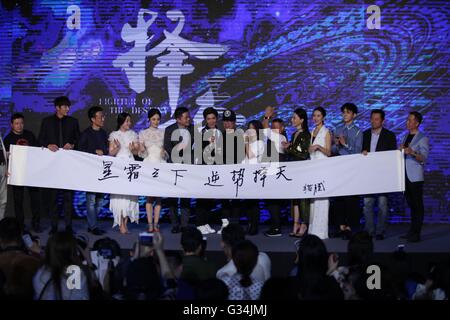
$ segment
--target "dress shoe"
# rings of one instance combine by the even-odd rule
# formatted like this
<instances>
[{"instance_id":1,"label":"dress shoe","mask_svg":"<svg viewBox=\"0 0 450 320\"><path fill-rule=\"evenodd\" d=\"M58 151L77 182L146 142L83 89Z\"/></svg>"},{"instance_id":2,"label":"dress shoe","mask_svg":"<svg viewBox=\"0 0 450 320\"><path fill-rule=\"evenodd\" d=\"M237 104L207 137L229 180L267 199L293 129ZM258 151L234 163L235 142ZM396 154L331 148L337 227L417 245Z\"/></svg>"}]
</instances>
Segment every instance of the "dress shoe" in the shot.
<instances>
[{"instance_id":1,"label":"dress shoe","mask_svg":"<svg viewBox=\"0 0 450 320\"><path fill-rule=\"evenodd\" d=\"M412 243L416 243L421 241L420 235L418 234L413 234L409 237L408 237L407 241Z\"/></svg>"},{"instance_id":2,"label":"dress shoe","mask_svg":"<svg viewBox=\"0 0 450 320\"><path fill-rule=\"evenodd\" d=\"M249 225L249 227L247 233L248 235L252 236L258 234L258 229L257 227L253 225Z\"/></svg>"},{"instance_id":3,"label":"dress shoe","mask_svg":"<svg viewBox=\"0 0 450 320\"><path fill-rule=\"evenodd\" d=\"M407 233L399 237L402 239L407 239L413 235L413 232L412 231L408 231Z\"/></svg>"},{"instance_id":4,"label":"dress shoe","mask_svg":"<svg viewBox=\"0 0 450 320\"><path fill-rule=\"evenodd\" d=\"M180 233L180 227L178 226L174 226L173 228L172 226L171 233L176 234L176 233Z\"/></svg>"},{"instance_id":5,"label":"dress shoe","mask_svg":"<svg viewBox=\"0 0 450 320\"><path fill-rule=\"evenodd\" d=\"M375 240L384 240L385 239L385 235L383 234L377 234L375 238L377 239Z\"/></svg>"},{"instance_id":6,"label":"dress shoe","mask_svg":"<svg viewBox=\"0 0 450 320\"><path fill-rule=\"evenodd\" d=\"M282 236L282 234L279 228L274 228L272 229L271 229L265 232L264 235L268 237L277 237Z\"/></svg>"},{"instance_id":7,"label":"dress shoe","mask_svg":"<svg viewBox=\"0 0 450 320\"><path fill-rule=\"evenodd\" d=\"M345 241L351 240L350 239L352 235L352 232L349 230L345 230L340 234L342 234L341 239Z\"/></svg>"},{"instance_id":8,"label":"dress shoe","mask_svg":"<svg viewBox=\"0 0 450 320\"><path fill-rule=\"evenodd\" d=\"M97 228L92 229L88 228L88 232L94 235L99 236L104 234L105 232L104 230L100 230L102 229L95 227Z\"/></svg>"}]
</instances>

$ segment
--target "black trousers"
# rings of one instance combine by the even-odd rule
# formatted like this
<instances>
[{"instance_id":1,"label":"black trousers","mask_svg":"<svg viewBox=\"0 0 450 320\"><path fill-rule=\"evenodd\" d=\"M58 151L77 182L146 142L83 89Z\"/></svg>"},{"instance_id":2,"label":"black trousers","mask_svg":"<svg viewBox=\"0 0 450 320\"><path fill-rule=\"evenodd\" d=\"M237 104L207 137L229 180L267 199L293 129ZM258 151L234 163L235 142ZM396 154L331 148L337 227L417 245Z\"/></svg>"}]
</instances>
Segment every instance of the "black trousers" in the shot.
<instances>
[{"instance_id":1,"label":"black trousers","mask_svg":"<svg viewBox=\"0 0 450 320\"><path fill-rule=\"evenodd\" d=\"M424 215L423 190L423 181L415 182L411 182L408 178L406 174L405 189L405 196L409 207L411 212L411 227L410 232L416 234L420 235L423 223Z\"/></svg>"},{"instance_id":2,"label":"black trousers","mask_svg":"<svg viewBox=\"0 0 450 320\"><path fill-rule=\"evenodd\" d=\"M281 208L285 205L285 201L281 199L269 199L271 200L266 200L266 202L267 208L270 214L271 220L271 229L280 229L281 227Z\"/></svg>"},{"instance_id":3,"label":"black trousers","mask_svg":"<svg viewBox=\"0 0 450 320\"><path fill-rule=\"evenodd\" d=\"M244 201L245 203L245 207L247 211L248 224L257 228L258 227L260 218L259 205L258 206L259 200L257 199L249 199Z\"/></svg>"},{"instance_id":4,"label":"black trousers","mask_svg":"<svg viewBox=\"0 0 450 320\"><path fill-rule=\"evenodd\" d=\"M167 198L166 200L169 211L171 223L173 227L179 227L181 223L181 227L187 227L189 223L190 213L190 198ZM180 220L178 217L178 200L180 204L180 209L181 215Z\"/></svg>"},{"instance_id":5,"label":"black trousers","mask_svg":"<svg viewBox=\"0 0 450 320\"><path fill-rule=\"evenodd\" d=\"M215 199L197 199L196 208L196 224L197 226L201 226L209 223L208 220L209 214L210 216L211 211L214 207L215 201Z\"/></svg>"},{"instance_id":6,"label":"black trousers","mask_svg":"<svg viewBox=\"0 0 450 320\"><path fill-rule=\"evenodd\" d=\"M345 196L343 197L338 197L334 199L335 203L334 202L335 208L335 221L338 226L344 225L349 226L353 228L359 226L360 222L361 209L360 208L360 196Z\"/></svg>"},{"instance_id":7,"label":"black trousers","mask_svg":"<svg viewBox=\"0 0 450 320\"><path fill-rule=\"evenodd\" d=\"M241 200L235 199L221 199L222 211L222 217L223 219L227 219L231 222L235 223L239 223L240 217Z\"/></svg>"},{"instance_id":8,"label":"black trousers","mask_svg":"<svg viewBox=\"0 0 450 320\"><path fill-rule=\"evenodd\" d=\"M30 204L32 215L32 226L38 226L40 223L40 211L41 205L40 196L40 192L39 188L33 187L26 187L30 198ZM25 187L21 186L12 186L13 195L14 203L14 207L16 219L18 220L22 227L24 227L24 206L23 208L24 199Z\"/></svg>"},{"instance_id":9,"label":"black trousers","mask_svg":"<svg viewBox=\"0 0 450 320\"><path fill-rule=\"evenodd\" d=\"M58 224L59 216L58 204L57 202L58 198L58 194L61 192L63 195L63 206L65 225L67 227L72 227L73 202L73 191L69 190L64 190L47 188L42 190L44 198L43 201L43 206L45 211L49 212L51 223L52 228L57 228Z\"/></svg>"}]
</instances>

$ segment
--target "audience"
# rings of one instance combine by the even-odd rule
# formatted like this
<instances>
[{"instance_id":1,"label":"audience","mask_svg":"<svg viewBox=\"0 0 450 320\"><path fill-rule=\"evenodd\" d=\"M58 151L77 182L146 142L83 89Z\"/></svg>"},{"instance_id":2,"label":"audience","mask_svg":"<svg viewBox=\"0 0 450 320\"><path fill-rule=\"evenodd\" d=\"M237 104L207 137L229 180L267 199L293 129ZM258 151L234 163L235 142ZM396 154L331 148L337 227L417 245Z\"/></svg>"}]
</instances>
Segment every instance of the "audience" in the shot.
<instances>
[{"instance_id":1,"label":"audience","mask_svg":"<svg viewBox=\"0 0 450 320\"><path fill-rule=\"evenodd\" d=\"M260 293L264 282L259 280L254 279L251 275L257 263L258 255L258 249L250 240L244 240L232 247L232 259L237 270L236 274L229 276L224 276L221 280L227 285L229 292L228 300L255 300L259 299Z\"/></svg>"},{"instance_id":2,"label":"audience","mask_svg":"<svg viewBox=\"0 0 450 320\"><path fill-rule=\"evenodd\" d=\"M184 253L183 262L183 269L180 278L185 281L193 285L200 281L215 278L216 273L216 269L215 265L201 256L204 248L203 240L201 232L197 228L191 227L186 227L182 233L181 238L181 245Z\"/></svg>"},{"instance_id":3,"label":"audience","mask_svg":"<svg viewBox=\"0 0 450 320\"><path fill-rule=\"evenodd\" d=\"M232 259L232 247L246 239L245 238L245 231L240 225L236 223L232 223L225 227L222 231L222 238L221 245L223 249L228 262L227 264L217 271L216 277L219 279L222 279L227 276L232 276L237 273L236 267ZM267 254L263 252L259 252L258 256L257 263L251 274L252 278L256 280L264 282L270 278L271 274L271 263L270 259Z\"/></svg>"},{"instance_id":4,"label":"audience","mask_svg":"<svg viewBox=\"0 0 450 320\"><path fill-rule=\"evenodd\" d=\"M297 273L298 289L298 297L302 300L340 300L344 299L343 293L335 279L327 274L329 269L329 261L333 259L333 255L329 255L323 241L318 236L312 235L306 235L300 243L298 251L298 269Z\"/></svg>"},{"instance_id":5,"label":"audience","mask_svg":"<svg viewBox=\"0 0 450 320\"><path fill-rule=\"evenodd\" d=\"M355 283L360 277L366 273L367 266L371 264L373 257L374 246L372 236L367 232L358 232L353 235L347 245L348 261L347 266L337 267L336 263L328 272L328 274L333 276L340 285L346 300L354 300L359 299L356 294L355 289Z\"/></svg>"},{"instance_id":6,"label":"audience","mask_svg":"<svg viewBox=\"0 0 450 320\"><path fill-rule=\"evenodd\" d=\"M66 231L64 232L57 232L49 237L45 252L44 264L36 273L33 279L34 295L35 299L40 300L89 300L90 294L89 273L82 264L83 259L80 255L80 249L77 245L76 240L71 232ZM69 275L77 275L70 271L67 267L79 267L79 286L75 285L72 287L68 286L70 279L68 279Z\"/></svg>"},{"instance_id":7,"label":"audience","mask_svg":"<svg viewBox=\"0 0 450 320\"><path fill-rule=\"evenodd\" d=\"M122 255L122 250L115 240L108 238L98 239L90 249L87 240L79 236L75 238L71 232L58 232L50 236L42 254L38 239L22 234L20 223L14 218L6 218L0 221L0 299L73 300L117 299L124 300L188 300L211 301L238 300L398 300L448 300L450 289L450 261L432 263L426 276L413 271L411 257L400 247L388 257L384 265L374 260L374 246L372 238L367 232L356 232L348 242L346 263L342 264L336 253L329 254L323 241L315 235L308 235L296 242L297 252L295 271L285 277L270 277L271 262L267 255L259 251L255 244L245 239L245 232L241 226L233 223L223 228L221 244L228 261L217 273L214 264L206 259L207 244L197 227L188 227L182 232L181 241L182 253L174 251L168 252L164 251L164 240L161 233L154 233L151 242L137 241L130 255ZM369 265L378 265L381 271L381 288L377 290L368 289L367 282L371 274L366 271ZM79 281L74 281L74 270L79 270Z\"/></svg>"}]
</instances>

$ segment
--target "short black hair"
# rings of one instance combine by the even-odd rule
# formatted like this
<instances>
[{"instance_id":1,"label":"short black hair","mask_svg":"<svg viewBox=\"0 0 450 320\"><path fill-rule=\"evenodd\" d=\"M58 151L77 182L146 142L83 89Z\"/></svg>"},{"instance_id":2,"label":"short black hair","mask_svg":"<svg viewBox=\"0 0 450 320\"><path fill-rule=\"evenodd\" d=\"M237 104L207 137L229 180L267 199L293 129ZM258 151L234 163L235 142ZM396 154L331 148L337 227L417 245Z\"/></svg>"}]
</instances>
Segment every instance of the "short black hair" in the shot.
<instances>
[{"instance_id":1,"label":"short black hair","mask_svg":"<svg viewBox=\"0 0 450 320\"><path fill-rule=\"evenodd\" d=\"M222 241L227 245L231 247L233 247L243 240L245 240L245 232L242 226L236 223L230 223L229 225L222 229Z\"/></svg>"},{"instance_id":2,"label":"short black hair","mask_svg":"<svg viewBox=\"0 0 450 320\"><path fill-rule=\"evenodd\" d=\"M313 114L315 111L319 111L322 115L324 119L326 116L326 112L324 108L322 107L317 107L313 110Z\"/></svg>"},{"instance_id":3,"label":"short black hair","mask_svg":"<svg viewBox=\"0 0 450 320\"><path fill-rule=\"evenodd\" d=\"M194 227L186 227L182 233L181 238L181 245L184 251L187 252L193 252L197 250L202 244L202 240L203 240L201 232L196 228Z\"/></svg>"},{"instance_id":4,"label":"short black hair","mask_svg":"<svg viewBox=\"0 0 450 320\"><path fill-rule=\"evenodd\" d=\"M279 124L284 125L284 121L280 118L276 118L272 120L272 123L281 123Z\"/></svg>"},{"instance_id":5,"label":"short black hair","mask_svg":"<svg viewBox=\"0 0 450 320\"><path fill-rule=\"evenodd\" d=\"M179 107L177 108L176 109L174 113L174 117L175 119L179 119L182 115L183 113L188 112L190 111L185 107Z\"/></svg>"},{"instance_id":6,"label":"short black hair","mask_svg":"<svg viewBox=\"0 0 450 320\"><path fill-rule=\"evenodd\" d=\"M152 118L153 116L157 114L157 116L158 114L161 119L162 116L160 110L156 108L151 108L148 112L148 119Z\"/></svg>"},{"instance_id":7,"label":"short black hair","mask_svg":"<svg viewBox=\"0 0 450 320\"><path fill-rule=\"evenodd\" d=\"M342 113L343 112L345 111L343 110L347 110L353 112L355 114L359 113L358 112L358 109L356 105L352 103L346 102L348 103L344 103L341 107L340 109Z\"/></svg>"},{"instance_id":8,"label":"short black hair","mask_svg":"<svg viewBox=\"0 0 450 320\"><path fill-rule=\"evenodd\" d=\"M64 105L71 106L71 103L68 97L66 96L59 96L54 99L54 105L55 107L59 107Z\"/></svg>"},{"instance_id":9,"label":"short black hair","mask_svg":"<svg viewBox=\"0 0 450 320\"><path fill-rule=\"evenodd\" d=\"M409 114L414 116L419 123L420 124L422 123L423 119L423 117L421 113L417 111L413 111L409 113Z\"/></svg>"},{"instance_id":10,"label":"short black hair","mask_svg":"<svg viewBox=\"0 0 450 320\"><path fill-rule=\"evenodd\" d=\"M93 107L89 108L88 113L88 117L91 122L92 120L90 119L95 118L95 116L97 112L103 112L103 108L102 108L98 106L91 106Z\"/></svg>"},{"instance_id":11,"label":"short black hair","mask_svg":"<svg viewBox=\"0 0 450 320\"><path fill-rule=\"evenodd\" d=\"M24 119L24 115L21 113L14 113L11 117L11 124L12 122L13 124L14 120L19 119Z\"/></svg>"},{"instance_id":12,"label":"short black hair","mask_svg":"<svg viewBox=\"0 0 450 320\"><path fill-rule=\"evenodd\" d=\"M10 217L4 217L0 222L0 240L4 243L23 243L22 236L21 226L19 222L16 218Z\"/></svg>"},{"instance_id":13,"label":"short black hair","mask_svg":"<svg viewBox=\"0 0 450 320\"><path fill-rule=\"evenodd\" d=\"M380 115L383 121L385 118L385 112L381 109L373 109L371 112L371 117L374 114L380 114Z\"/></svg>"},{"instance_id":14,"label":"short black hair","mask_svg":"<svg viewBox=\"0 0 450 320\"><path fill-rule=\"evenodd\" d=\"M210 114L214 114L217 119L218 117L218 113L216 109L212 107L210 107L206 108L203 112L203 117L206 121L206 117Z\"/></svg>"}]
</instances>

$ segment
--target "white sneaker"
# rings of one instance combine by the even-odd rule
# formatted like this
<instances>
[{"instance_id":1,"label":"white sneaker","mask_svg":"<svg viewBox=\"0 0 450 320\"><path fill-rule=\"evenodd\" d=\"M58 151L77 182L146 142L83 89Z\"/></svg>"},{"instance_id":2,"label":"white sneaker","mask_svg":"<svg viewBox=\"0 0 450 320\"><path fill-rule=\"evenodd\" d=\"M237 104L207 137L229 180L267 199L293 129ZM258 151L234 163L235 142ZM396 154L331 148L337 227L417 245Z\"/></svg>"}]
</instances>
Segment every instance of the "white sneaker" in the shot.
<instances>
[{"instance_id":1,"label":"white sneaker","mask_svg":"<svg viewBox=\"0 0 450 320\"><path fill-rule=\"evenodd\" d=\"M222 224L221 229L216 233L218 234L222 234L222 230L229 225L229 220L227 219L222 219Z\"/></svg>"},{"instance_id":2,"label":"white sneaker","mask_svg":"<svg viewBox=\"0 0 450 320\"><path fill-rule=\"evenodd\" d=\"M203 226L198 226L197 229L202 233L200 234L205 235L209 234L209 232L207 228L206 229L206 225L201 225Z\"/></svg>"},{"instance_id":3,"label":"white sneaker","mask_svg":"<svg viewBox=\"0 0 450 320\"><path fill-rule=\"evenodd\" d=\"M206 230L210 233L216 233L216 230L212 229L210 225L208 224L205 225Z\"/></svg>"}]
</instances>

